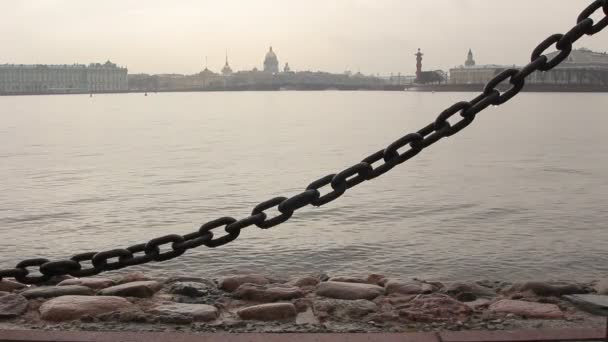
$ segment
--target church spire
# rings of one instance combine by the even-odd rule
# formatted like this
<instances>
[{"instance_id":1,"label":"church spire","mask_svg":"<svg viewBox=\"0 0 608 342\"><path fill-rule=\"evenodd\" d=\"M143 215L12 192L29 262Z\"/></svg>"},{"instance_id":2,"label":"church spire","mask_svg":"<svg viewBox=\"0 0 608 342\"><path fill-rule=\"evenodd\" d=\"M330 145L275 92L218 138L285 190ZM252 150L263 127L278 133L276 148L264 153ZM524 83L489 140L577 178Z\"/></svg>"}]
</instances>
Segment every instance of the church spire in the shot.
<instances>
[{"instance_id":1,"label":"church spire","mask_svg":"<svg viewBox=\"0 0 608 342\"><path fill-rule=\"evenodd\" d=\"M473 57L473 54L472 49L469 49L468 56L467 55L467 60L465 62L465 66L470 67L475 66L475 61Z\"/></svg>"},{"instance_id":2,"label":"church spire","mask_svg":"<svg viewBox=\"0 0 608 342\"><path fill-rule=\"evenodd\" d=\"M228 57L228 53L226 48L225 57L225 64L221 71L222 73L222 75L227 76L231 75L233 72L230 66L229 67Z\"/></svg>"}]
</instances>

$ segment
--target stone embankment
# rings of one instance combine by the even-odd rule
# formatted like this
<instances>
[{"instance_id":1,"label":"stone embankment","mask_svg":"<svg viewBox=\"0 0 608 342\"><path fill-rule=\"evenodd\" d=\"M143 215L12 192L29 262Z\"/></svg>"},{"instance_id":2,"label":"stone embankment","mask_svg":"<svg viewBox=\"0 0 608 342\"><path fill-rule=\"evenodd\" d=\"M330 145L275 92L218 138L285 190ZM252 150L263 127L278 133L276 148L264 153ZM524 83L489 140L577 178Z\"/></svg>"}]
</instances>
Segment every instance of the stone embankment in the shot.
<instances>
[{"instance_id":1,"label":"stone embankment","mask_svg":"<svg viewBox=\"0 0 608 342\"><path fill-rule=\"evenodd\" d=\"M55 279L47 285L28 287L5 279L0 282L0 329L22 328L39 329L117 330L276 331L316 332L375 331L399 332L412 331L463 330L494 330L551 327L601 327L608 312L608 279L592 283L523 282L514 284L488 281L443 283L413 279L397 279L375 274L363 277L317 274L288 279L257 274L227 276L220 279L177 277L166 279L150 279L139 272L115 277L77 279L73 278Z\"/></svg>"}]
</instances>

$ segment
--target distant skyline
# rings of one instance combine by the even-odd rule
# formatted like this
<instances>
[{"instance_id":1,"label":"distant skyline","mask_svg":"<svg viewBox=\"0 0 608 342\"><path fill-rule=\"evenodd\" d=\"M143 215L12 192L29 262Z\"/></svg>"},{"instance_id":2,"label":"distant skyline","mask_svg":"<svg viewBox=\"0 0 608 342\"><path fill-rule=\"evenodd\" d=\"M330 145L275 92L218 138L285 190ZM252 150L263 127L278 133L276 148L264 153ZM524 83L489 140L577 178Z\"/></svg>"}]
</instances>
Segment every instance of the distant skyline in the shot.
<instances>
[{"instance_id":1,"label":"distant skyline","mask_svg":"<svg viewBox=\"0 0 608 342\"><path fill-rule=\"evenodd\" d=\"M271 44L277 54L281 68L287 61L294 70L320 70L340 73L346 70L368 74L415 73L415 52L420 47L424 55L424 70L447 69L464 63L468 50L472 49L478 64L524 64L536 44L552 33L563 32L573 25L580 11L592 1L586 0L559 2L552 0L434 0L310 0L306 1L286 0L279 2L272 0L185 0L165 1L107 0L100 2L69 0L0 0L0 5L7 10L0 12L1 47L0 63L51 64L103 62L108 59L129 68L129 73L175 73L192 74L203 70L207 56L209 69L219 71L224 64L227 49L232 70L249 70L254 67L261 68L264 56ZM585 47L602 52L608 50L608 34L600 33L591 39L585 38L576 47Z\"/></svg>"}]
</instances>

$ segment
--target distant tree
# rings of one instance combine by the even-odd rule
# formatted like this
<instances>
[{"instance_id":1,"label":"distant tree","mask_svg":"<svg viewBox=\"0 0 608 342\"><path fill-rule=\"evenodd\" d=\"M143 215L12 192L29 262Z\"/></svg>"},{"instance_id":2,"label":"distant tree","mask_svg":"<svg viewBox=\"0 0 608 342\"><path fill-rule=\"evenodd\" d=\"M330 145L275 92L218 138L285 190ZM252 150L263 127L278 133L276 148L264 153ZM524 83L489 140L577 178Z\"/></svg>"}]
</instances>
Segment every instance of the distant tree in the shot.
<instances>
[{"instance_id":1,"label":"distant tree","mask_svg":"<svg viewBox=\"0 0 608 342\"><path fill-rule=\"evenodd\" d=\"M446 79L445 74L443 71L425 71L421 73L420 77L417 81L417 83L422 84L439 84L443 83Z\"/></svg>"}]
</instances>

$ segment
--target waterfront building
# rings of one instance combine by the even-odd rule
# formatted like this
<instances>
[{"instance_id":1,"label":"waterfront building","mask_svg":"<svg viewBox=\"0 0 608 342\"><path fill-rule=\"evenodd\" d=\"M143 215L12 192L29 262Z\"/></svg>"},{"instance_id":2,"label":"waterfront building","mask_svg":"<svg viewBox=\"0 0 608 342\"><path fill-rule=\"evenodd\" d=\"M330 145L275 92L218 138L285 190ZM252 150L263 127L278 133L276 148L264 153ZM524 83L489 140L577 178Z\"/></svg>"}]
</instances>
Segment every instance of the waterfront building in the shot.
<instances>
[{"instance_id":1,"label":"waterfront building","mask_svg":"<svg viewBox=\"0 0 608 342\"><path fill-rule=\"evenodd\" d=\"M128 70L109 61L103 64L95 63L87 65L78 64L68 65L38 65L8 64L0 65L0 93L22 94L41 93L91 92L128 91Z\"/></svg>"},{"instance_id":2,"label":"waterfront building","mask_svg":"<svg viewBox=\"0 0 608 342\"><path fill-rule=\"evenodd\" d=\"M470 49L464 65L462 65L456 68L450 69L449 79L449 83L454 84L485 84L496 75L509 67L507 66L491 64L485 65L476 65L472 50Z\"/></svg>"},{"instance_id":3,"label":"waterfront building","mask_svg":"<svg viewBox=\"0 0 608 342\"><path fill-rule=\"evenodd\" d=\"M402 86L409 85L413 85L416 81L416 76L414 75L402 75L401 73L397 73L397 75L391 73L390 76L386 77L380 77L386 84L391 85L398 85Z\"/></svg>"},{"instance_id":4,"label":"waterfront building","mask_svg":"<svg viewBox=\"0 0 608 342\"><path fill-rule=\"evenodd\" d=\"M496 75L509 67L507 66L490 64L488 65L477 65L466 67L461 66L457 68L450 69L449 83L454 84L485 84L489 81Z\"/></svg>"},{"instance_id":5,"label":"waterfront building","mask_svg":"<svg viewBox=\"0 0 608 342\"><path fill-rule=\"evenodd\" d=\"M271 46L265 57L263 65L264 65L264 72L271 73L275 74L279 72L279 62L277 56L273 50L272 46Z\"/></svg>"},{"instance_id":6,"label":"waterfront building","mask_svg":"<svg viewBox=\"0 0 608 342\"><path fill-rule=\"evenodd\" d=\"M554 69L547 72L534 72L526 81L527 83L538 84L563 85L605 86L608 86L608 54L605 52L601 53L592 51L585 48L581 48L572 51L569 57ZM546 55L550 59L556 56L559 52L554 52Z\"/></svg>"},{"instance_id":7,"label":"waterfront building","mask_svg":"<svg viewBox=\"0 0 608 342\"><path fill-rule=\"evenodd\" d=\"M221 87L225 84L224 80L225 76L216 73L206 67L201 72L191 75L159 75L158 84L159 90L180 90L182 91L204 89L217 87Z\"/></svg>"},{"instance_id":8,"label":"waterfront building","mask_svg":"<svg viewBox=\"0 0 608 342\"><path fill-rule=\"evenodd\" d=\"M257 70L251 70L235 71L228 77L206 69L201 72L193 75L171 74L152 75L138 74L129 76L129 85L131 90L148 91L186 91L205 90L242 89L278 89L282 88L307 89L324 89L328 87L348 89L359 89L367 87L378 87L387 84L386 80L373 76L369 76L358 73L352 75L346 74L335 74L317 71L282 72L275 74ZM404 76L400 80L411 85L414 76Z\"/></svg>"},{"instance_id":9,"label":"waterfront building","mask_svg":"<svg viewBox=\"0 0 608 342\"><path fill-rule=\"evenodd\" d=\"M447 82L448 76L447 78L447 73L442 70L435 70L433 71L422 71L418 77L417 75L416 82L416 83L421 84L442 84Z\"/></svg>"},{"instance_id":10,"label":"waterfront building","mask_svg":"<svg viewBox=\"0 0 608 342\"><path fill-rule=\"evenodd\" d=\"M227 78L229 79L228 75L232 75L232 71L229 66L226 59L226 64L222 70L222 74L216 73L206 67L201 71L195 74L188 75L180 74L159 74L155 75L139 74L129 75L129 89L137 91L193 91L205 89L219 89L225 87Z\"/></svg>"},{"instance_id":11,"label":"waterfront building","mask_svg":"<svg viewBox=\"0 0 608 342\"><path fill-rule=\"evenodd\" d=\"M217 90L232 89L236 90L259 89L267 90L278 89L315 89L340 88L344 89L377 88L385 85L385 81L372 75L366 76L359 72L353 75L349 74L335 74L324 72L300 71L295 73L291 68L289 63L285 63L283 69L279 70L278 59L271 46L265 57L263 69L259 70L255 67L249 70L233 70L230 66L227 52L224 65L219 73L214 72L205 67L201 72L191 75L173 74L151 75L144 74L130 75L133 81L130 85L132 90L147 91L174 91Z\"/></svg>"},{"instance_id":12,"label":"waterfront building","mask_svg":"<svg viewBox=\"0 0 608 342\"><path fill-rule=\"evenodd\" d=\"M140 73L140 74L128 74L129 86L129 90L136 91L159 91L159 75L154 75Z\"/></svg>"},{"instance_id":13,"label":"waterfront building","mask_svg":"<svg viewBox=\"0 0 608 342\"><path fill-rule=\"evenodd\" d=\"M576 86L608 86L608 54L605 52L601 53L592 51L586 48L574 49L568 58L555 68L547 72L536 71L526 79L526 83L530 84ZM517 66L493 65L476 65L471 49L468 56L465 65L450 69L450 79L448 83L464 85L468 84L479 85L485 84L502 71ZM547 54L548 59L554 58L559 52L555 52Z\"/></svg>"}]
</instances>

